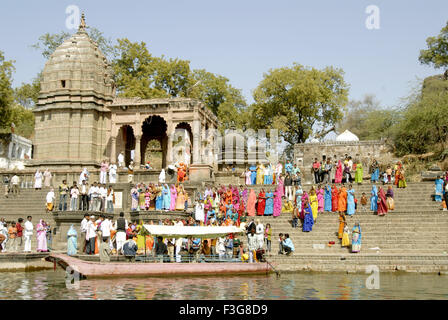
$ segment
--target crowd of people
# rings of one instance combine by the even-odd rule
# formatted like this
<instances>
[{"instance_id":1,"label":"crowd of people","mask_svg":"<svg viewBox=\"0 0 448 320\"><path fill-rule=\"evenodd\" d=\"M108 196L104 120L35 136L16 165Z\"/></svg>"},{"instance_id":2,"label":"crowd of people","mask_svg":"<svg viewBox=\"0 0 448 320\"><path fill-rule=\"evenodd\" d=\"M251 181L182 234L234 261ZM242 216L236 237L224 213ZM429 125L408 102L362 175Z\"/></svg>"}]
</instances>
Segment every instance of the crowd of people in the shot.
<instances>
[{"instance_id":1,"label":"crowd of people","mask_svg":"<svg viewBox=\"0 0 448 320\"><path fill-rule=\"evenodd\" d=\"M131 222L124 218L125 213L121 212L119 217L114 223L111 216L105 215L96 216L86 213L81 223L82 248L78 248L78 234L73 224L67 232L67 255L74 255L80 253L91 255L98 254L101 261L110 261L111 255L124 255L128 261L135 261L137 256L152 257L158 262L201 262L224 261L245 261L249 262L264 261L265 251L270 252L272 231L269 223L265 226L259 221L252 221L239 226L246 231L247 245L245 245L244 237L239 234L229 234L224 237L205 239L196 238L191 236L183 238L172 238L152 237L145 229L143 221ZM160 225L185 226L204 226L203 222L190 217L185 219L167 219L156 222L152 220L146 223L152 225L156 223ZM280 244L280 251L288 253L294 252L294 247L288 235L285 235Z\"/></svg>"},{"instance_id":2,"label":"crowd of people","mask_svg":"<svg viewBox=\"0 0 448 320\"><path fill-rule=\"evenodd\" d=\"M32 216L28 216L26 223L21 217L17 221L11 221L7 222L4 218L0 218L0 251L12 253L17 252L25 252L30 253L31 251L32 238L35 229L37 244L36 252L49 252L52 248L52 232L50 224L41 219L34 229L32 221Z\"/></svg>"}]
</instances>

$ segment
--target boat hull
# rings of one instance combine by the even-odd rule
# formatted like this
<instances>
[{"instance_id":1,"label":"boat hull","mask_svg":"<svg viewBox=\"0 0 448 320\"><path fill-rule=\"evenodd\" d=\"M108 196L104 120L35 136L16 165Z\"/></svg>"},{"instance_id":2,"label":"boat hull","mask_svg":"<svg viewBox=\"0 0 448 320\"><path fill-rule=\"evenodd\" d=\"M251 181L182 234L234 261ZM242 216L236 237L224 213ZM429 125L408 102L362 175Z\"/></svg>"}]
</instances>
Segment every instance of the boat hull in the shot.
<instances>
[{"instance_id":1,"label":"boat hull","mask_svg":"<svg viewBox=\"0 0 448 320\"><path fill-rule=\"evenodd\" d=\"M99 262L85 261L63 254L51 254L47 259L57 263L65 268L69 267L74 271L87 278L110 277L164 277L187 276L203 276L208 275L212 276L233 275L246 275L267 274L273 271L271 267L268 263L245 263L241 262L229 263L224 262L220 263L139 263L113 262Z\"/></svg>"}]
</instances>

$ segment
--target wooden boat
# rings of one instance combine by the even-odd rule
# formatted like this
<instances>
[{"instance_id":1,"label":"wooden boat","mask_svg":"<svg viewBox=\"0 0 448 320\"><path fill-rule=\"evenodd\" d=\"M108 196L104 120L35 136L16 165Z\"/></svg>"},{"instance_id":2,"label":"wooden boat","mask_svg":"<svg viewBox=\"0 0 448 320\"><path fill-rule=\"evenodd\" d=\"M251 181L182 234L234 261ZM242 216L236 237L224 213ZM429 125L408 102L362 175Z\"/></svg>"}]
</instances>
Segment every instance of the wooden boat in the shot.
<instances>
[{"instance_id":1,"label":"wooden boat","mask_svg":"<svg viewBox=\"0 0 448 320\"><path fill-rule=\"evenodd\" d=\"M159 277L182 276L203 276L208 275L212 276L221 275L244 275L267 274L272 272L272 266L268 263L221 262L199 263L165 263L113 262L98 262L86 261L63 254L52 253L45 259L59 265L65 269L69 267L82 278L115 277L133 277L137 276L144 277Z\"/></svg>"}]
</instances>

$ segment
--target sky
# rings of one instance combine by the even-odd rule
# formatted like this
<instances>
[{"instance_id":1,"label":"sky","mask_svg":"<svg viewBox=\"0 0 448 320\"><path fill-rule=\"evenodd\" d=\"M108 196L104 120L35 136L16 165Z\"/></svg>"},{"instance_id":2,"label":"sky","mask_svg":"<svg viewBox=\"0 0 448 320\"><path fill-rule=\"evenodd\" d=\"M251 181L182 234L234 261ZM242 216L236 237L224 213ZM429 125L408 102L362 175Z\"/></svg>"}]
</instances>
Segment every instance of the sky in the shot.
<instances>
[{"instance_id":1,"label":"sky","mask_svg":"<svg viewBox=\"0 0 448 320\"><path fill-rule=\"evenodd\" d=\"M295 62L320 69L328 65L344 69L346 82L350 85L349 99L362 99L365 94L374 94L383 107L398 105L423 78L442 72L429 66L421 65L418 60L420 50L426 48L426 37L437 35L447 22L448 0L320 0L314 1L292 0L235 0L217 1L213 0L127 1L108 0L82 1L49 0L31 1L16 0L0 2L0 49L9 60L15 60L14 87L31 80L44 68L45 60L38 51L30 47L43 33L76 32L67 28L66 21L69 16L66 12L67 6L74 5L86 14L86 25L95 27L103 32L105 36L113 39L126 37L132 41L144 41L153 55L191 60L192 69L200 68L227 77L234 87L241 89L248 102L252 102L252 92L269 69L290 66ZM374 4L379 10L379 29L367 29L366 21L370 15L365 9Z\"/></svg>"}]
</instances>

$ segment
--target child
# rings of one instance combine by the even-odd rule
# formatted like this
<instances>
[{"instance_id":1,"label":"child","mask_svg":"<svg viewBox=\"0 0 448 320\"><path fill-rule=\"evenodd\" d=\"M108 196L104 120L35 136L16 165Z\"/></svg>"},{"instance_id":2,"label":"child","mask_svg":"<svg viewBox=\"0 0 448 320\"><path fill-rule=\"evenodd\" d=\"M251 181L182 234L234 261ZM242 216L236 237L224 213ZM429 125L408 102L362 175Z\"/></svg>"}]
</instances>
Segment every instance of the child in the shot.
<instances>
[{"instance_id":1,"label":"child","mask_svg":"<svg viewBox=\"0 0 448 320\"><path fill-rule=\"evenodd\" d=\"M387 184L389 180L388 179L387 173L385 171L383 174L383 185Z\"/></svg>"},{"instance_id":2,"label":"child","mask_svg":"<svg viewBox=\"0 0 448 320\"><path fill-rule=\"evenodd\" d=\"M279 233L279 239L278 237L279 245L279 250L278 254L283 254L283 247L282 243L283 239L283 233Z\"/></svg>"},{"instance_id":3,"label":"child","mask_svg":"<svg viewBox=\"0 0 448 320\"><path fill-rule=\"evenodd\" d=\"M349 229L347 225L347 223L345 223L342 239L342 243L341 245L342 247L346 247L350 245L349 234L350 233Z\"/></svg>"},{"instance_id":4,"label":"child","mask_svg":"<svg viewBox=\"0 0 448 320\"><path fill-rule=\"evenodd\" d=\"M391 183L392 171L391 167L389 165L386 170L386 172L388 179L388 183Z\"/></svg>"},{"instance_id":5,"label":"child","mask_svg":"<svg viewBox=\"0 0 448 320\"><path fill-rule=\"evenodd\" d=\"M16 238L17 236L17 230L15 222L12 222L11 225L8 230L8 252L16 252L17 250Z\"/></svg>"},{"instance_id":6,"label":"child","mask_svg":"<svg viewBox=\"0 0 448 320\"><path fill-rule=\"evenodd\" d=\"M298 221L297 208L295 205L294 208L292 212L292 227L294 228L298 228Z\"/></svg>"},{"instance_id":7,"label":"child","mask_svg":"<svg viewBox=\"0 0 448 320\"><path fill-rule=\"evenodd\" d=\"M367 198L365 193L363 191L362 195L361 200L360 199L361 203L362 211L365 212L366 212L367 208Z\"/></svg>"}]
</instances>

